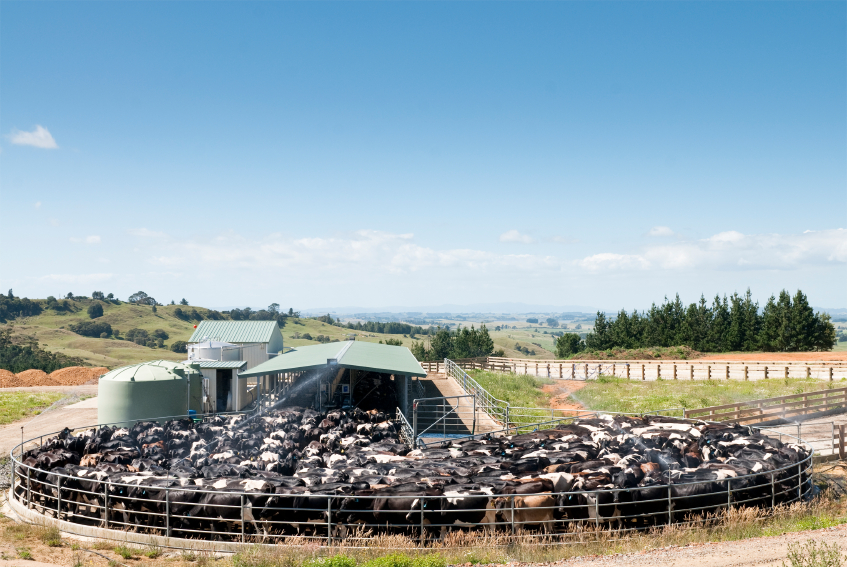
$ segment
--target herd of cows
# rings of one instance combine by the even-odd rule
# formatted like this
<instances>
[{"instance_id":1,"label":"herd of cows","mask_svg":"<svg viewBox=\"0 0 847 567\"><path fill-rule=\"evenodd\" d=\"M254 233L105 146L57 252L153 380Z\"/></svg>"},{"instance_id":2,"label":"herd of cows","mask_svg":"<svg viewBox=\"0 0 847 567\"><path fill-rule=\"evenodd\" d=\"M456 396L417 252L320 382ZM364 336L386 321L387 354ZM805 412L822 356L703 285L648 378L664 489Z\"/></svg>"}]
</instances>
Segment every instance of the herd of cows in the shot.
<instances>
[{"instance_id":1,"label":"herd of cows","mask_svg":"<svg viewBox=\"0 0 847 567\"><path fill-rule=\"evenodd\" d=\"M558 532L580 523L636 527L684 519L693 512L708 513L729 503L767 506L796 499L808 484L804 462L810 451L804 446L780 441L737 424L710 424L663 417L606 416L563 423L555 428L516 435L447 441L434 448L412 449L400 441L394 421L380 411L327 411L288 407L259 416L217 416L198 421L139 422L130 428L94 428L74 434L69 429L26 453L16 471L15 494L20 501L41 512L79 523L184 537L242 541L245 537L260 540L294 534L319 537L342 537L356 530L437 534L456 529L535 530Z\"/></svg>"}]
</instances>

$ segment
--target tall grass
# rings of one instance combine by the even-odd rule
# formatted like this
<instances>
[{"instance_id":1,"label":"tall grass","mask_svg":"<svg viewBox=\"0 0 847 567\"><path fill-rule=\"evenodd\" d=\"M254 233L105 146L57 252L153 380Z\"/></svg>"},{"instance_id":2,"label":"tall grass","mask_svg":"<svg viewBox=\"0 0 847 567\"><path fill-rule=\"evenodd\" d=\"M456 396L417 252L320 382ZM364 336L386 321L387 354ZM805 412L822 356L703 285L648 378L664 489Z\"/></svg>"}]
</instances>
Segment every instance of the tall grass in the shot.
<instances>
[{"instance_id":1,"label":"tall grass","mask_svg":"<svg viewBox=\"0 0 847 567\"><path fill-rule=\"evenodd\" d=\"M479 370L472 370L467 373L473 378L495 398L508 402L513 406L524 407L548 407L550 395L540 389L545 385L555 383L546 378L532 376L528 375L494 372Z\"/></svg>"},{"instance_id":2,"label":"tall grass","mask_svg":"<svg viewBox=\"0 0 847 567\"><path fill-rule=\"evenodd\" d=\"M53 392L35 392L13 391L11 392L0 392L0 425L4 425L23 418L39 413L39 411L49 406L53 403L62 398L65 394Z\"/></svg>"}]
</instances>

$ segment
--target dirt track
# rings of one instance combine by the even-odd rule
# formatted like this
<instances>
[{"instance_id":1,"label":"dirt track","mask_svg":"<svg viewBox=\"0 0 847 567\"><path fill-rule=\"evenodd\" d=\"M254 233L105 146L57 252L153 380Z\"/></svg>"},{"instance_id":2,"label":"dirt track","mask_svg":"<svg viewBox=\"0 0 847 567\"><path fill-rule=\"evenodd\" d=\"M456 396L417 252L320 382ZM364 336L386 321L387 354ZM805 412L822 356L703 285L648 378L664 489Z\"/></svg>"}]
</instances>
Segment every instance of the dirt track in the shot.
<instances>
[{"instance_id":1,"label":"dirt track","mask_svg":"<svg viewBox=\"0 0 847 567\"><path fill-rule=\"evenodd\" d=\"M623 555L584 557L543 565L583 566L598 567L610 566L667 567L740 567L770 565L780 566L785 559L788 543L805 542L811 539L821 542L837 543L843 551L847 551L847 525L842 525L832 528L736 541L668 548Z\"/></svg>"},{"instance_id":2,"label":"dirt track","mask_svg":"<svg viewBox=\"0 0 847 567\"><path fill-rule=\"evenodd\" d=\"M796 361L800 362L811 361L847 361L847 351L839 351L835 352L786 352L778 353L774 352L740 353L718 353L708 354L694 359L698 361L716 360L727 361Z\"/></svg>"}]
</instances>

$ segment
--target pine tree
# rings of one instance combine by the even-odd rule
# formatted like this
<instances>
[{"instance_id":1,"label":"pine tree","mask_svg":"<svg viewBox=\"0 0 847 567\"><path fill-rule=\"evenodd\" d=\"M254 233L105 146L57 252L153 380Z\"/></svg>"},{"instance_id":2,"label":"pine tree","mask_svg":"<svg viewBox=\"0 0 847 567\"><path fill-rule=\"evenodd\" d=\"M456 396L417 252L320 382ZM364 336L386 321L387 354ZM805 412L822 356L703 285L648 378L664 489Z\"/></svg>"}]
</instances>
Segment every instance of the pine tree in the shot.
<instances>
[{"instance_id":1,"label":"pine tree","mask_svg":"<svg viewBox=\"0 0 847 567\"><path fill-rule=\"evenodd\" d=\"M796 351L808 351L814 348L817 326L816 316L805 295L801 290L798 290L794 296L790 314L790 320L791 328L794 333L793 342L791 350Z\"/></svg>"},{"instance_id":2,"label":"pine tree","mask_svg":"<svg viewBox=\"0 0 847 567\"><path fill-rule=\"evenodd\" d=\"M588 334L586 338L586 346L592 350L605 350L612 347L609 335L609 324L606 320L604 313L598 311L596 316L594 328L593 332Z\"/></svg>"},{"instance_id":3,"label":"pine tree","mask_svg":"<svg viewBox=\"0 0 847 567\"><path fill-rule=\"evenodd\" d=\"M728 334L730 323L730 313L726 296L722 299L716 294L711 310L712 314L711 324L709 327L708 350L715 352L725 352L729 350L728 345Z\"/></svg>"},{"instance_id":4,"label":"pine tree","mask_svg":"<svg viewBox=\"0 0 847 567\"><path fill-rule=\"evenodd\" d=\"M818 313L815 318L815 324L814 339L811 346L814 350L825 351L832 350L836 343L836 331L834 326L830 320L830 315L827 313Z\"/></svg>"},{"instance_id":5,"label":"pine tree","mask_svg":"<svg viewBox=\"0 0 847 567\"><path fill-rule=\"evenodd\" d=\"M776 350L781 352L797 350L795 346L797 340L796 331L793 326L792 315L792 307L791 296L786 290L782 290L777 300L777 310L779 318L779 331L776 343Z\"/></svg>"},{"instance_id":6,"label":"pine tree","mask_svg":"<svg viewBox=\"0 0 847 567\"><path fill-rule=\"evenodd\" d=\"M735 291L730 298L730 314L729 327L727 331L727 338L726 345L729 351L739 351L743 350L745 339L744 330L745 332L744 319L743 300Z\"/></svg>"},{"instance_id":7,"label":"pine tree","mask_svg":"<svg viewBox=\"0 0 847 567\"><path fill-rule=\"evenodd\" d=\"M743 342L741 349L745 351L756 351L759 347L759 336L762 325L762 318L759 314L758 309L758 302L753 302L750 289L748 288L742 303L743 315Z\"/></svg>"},{"instance_id":8,"label":"pine tree","mask_svg":"<svg viewBox=\"0 0 847 567\"><path fill-rule=\"evenodd\" d=\"M781 327L781 318L779 308L773 295L772 295L763 309L761 325L758 342L758 349L765 351L774 351L779 350Z\"/></svg>"}]
</instances>

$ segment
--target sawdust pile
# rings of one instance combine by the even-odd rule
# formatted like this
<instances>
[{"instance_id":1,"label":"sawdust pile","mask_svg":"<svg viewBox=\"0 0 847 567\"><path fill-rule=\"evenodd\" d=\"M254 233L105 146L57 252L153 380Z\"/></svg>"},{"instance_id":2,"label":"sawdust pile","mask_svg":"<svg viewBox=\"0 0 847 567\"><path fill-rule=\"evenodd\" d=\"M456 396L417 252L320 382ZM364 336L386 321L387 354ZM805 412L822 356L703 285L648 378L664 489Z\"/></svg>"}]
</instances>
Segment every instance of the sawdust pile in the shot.
<instances>
[{"instance_id":1,"label":"sawdust pile","mask_svg":"<svg viewBox=\"0 0 847 567\"><path fill-rule=\"evenodd\" d=\"M85 384L90 382L95 383L97 379L109 370L105 367L96 367L92 368L75 366L60 369L48 374L42 370L34 369L28 370L15 374L6 370L0 370L0 388L19 387L52 386L72 386Z\"/></svg>"},{"instance_id":2,"label":"sawdust pile","mask_svg":"<svg viewBox=\"0 0 847 567\"><path fill-rule=\"evenodd\" d=\"M60 369L53 372L48 376L58 385L81 385L93 380L95 381L102 375L110 370L105 367L96 367L92 368L75 366Z\"/></svg>"}]
</instances>

